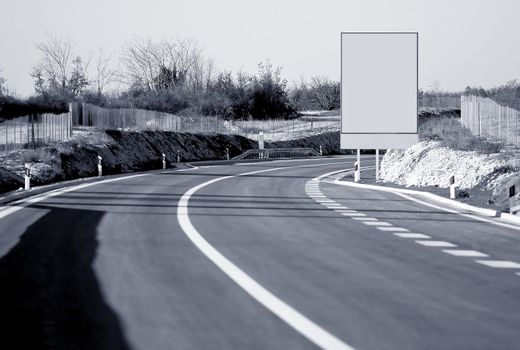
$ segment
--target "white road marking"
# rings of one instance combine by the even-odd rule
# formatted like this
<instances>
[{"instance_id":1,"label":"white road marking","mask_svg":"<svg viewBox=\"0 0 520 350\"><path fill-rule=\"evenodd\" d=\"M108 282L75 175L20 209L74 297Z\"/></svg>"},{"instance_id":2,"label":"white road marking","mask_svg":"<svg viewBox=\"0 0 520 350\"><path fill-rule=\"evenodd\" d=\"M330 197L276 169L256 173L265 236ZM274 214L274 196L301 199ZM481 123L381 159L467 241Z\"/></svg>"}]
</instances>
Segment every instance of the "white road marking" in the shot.
<instances>
[{"instance_id":1,"label":"white road marking","mask_svg":"<svg viewBox=\"0 0 520 350\"><path fill-rule=\"evenodd\" d=\"M323 203L334 203L336 202L326 199L316 199L316 202Z\"/></svg>"},{"instance_id":2,"label":"white road marking","mask_svg":"<svg viewBox=\"0 0 520 350\"><path fill-rule=\"evenodd\" d=\"M347 212L341 212L341 215L346 216L353 217L357 216L357 217L361 216L365 216L367 215L362 213L356 212L351 213Z\"/></svg>"},{"instance_id":3,"label":"white road marking","mask_svg":"<svg viewBox=\"0 0 520 350\"><path fill-rule=\"evenodd\" d=\"M416 243L426 246L431 247L456 247L456 245L452 243L444 241L437 241L427 240L423 241L421 240L417 240Z\"/></svg>"},{"instance_id":4,"label":"white road marking","mask_svg":"<svg viewBox=\"0 0 520 350\"><path fill-rule=\"evenodd\" d=\"M354 217L351 219L359 221L375 221L379 220L377 218L365 217Z\"/></svg>"},{"instance_id":5,"label":"white road marking","mask_svg":"<svg viewBox=\"0 0 520 350\"><path fill-rule=\"evenodd\" d=\"M236 177L284 169L288 167L283 168L274 168L235 175L221 177L203 183L188 190L179 200L177 210L177 218L182 229L186 235L201 252L230 278L253 298L262 305L316 345L324 349L336 349L353 350L353 348L312 321L277 297L257 282L224 256L206 240L203 237L192 224L188 214L188 206L191 196L197 191L202 188L219 181Z\"/></svg>"},{"instance_id":6,"label":"white road marking","mask_svg":"<svg viewBox=\"0 0 520 350\"><path fill-rule=\"evenodd\" d=\"M340 213L344 212L349 213L356 213L357 211L353 209L336 209L335 211Z\"/></svg>"},{"instance_id":7,"label":"white road marking","mask_svg":"<svg viewBox=\"0 0 520 350\"><path fill-rule=\"evenodd\" d=\"M363 224L371 226L392 226L392 224L387 222L379 221L375 222L371 221L366 221L368 222L362 222Z\"/></svg>"},{"instance_id":8,"label":"white road marking","mask_svg":"<svg viewBox=\"0 0 520 350\"><path fill-rule=\"evenodd\" d=\"M516 230L520 230L519 226L512 225L505 223L496 221L492 219L488 219L484 217L477 216L476 214L468 214L461 212L457 210L446 208L439 205L432 204L402 193L391 192L399 196L431 208L439 209L449 213L456 214L476 220L492 224L499 226L508 228Z\"/></svg>"},{"instance_id":9,"label":"white road marking","mask_svg":"<svg viewBox=\"0 0 520 350\"><path fill-rule=\"evenodd\" d=\"M22 209L31 204L40 202L53 197L70 192L95 185L119 181L121 180L145 176L151 174L135 174L133 175L123 176L115 178L110 178L108 179L90 182L54 190L30 197L24 199L18 200L6 205L0 212L0 220Z\"/></svg>"},{"instance_id":10,"label":"white road marking","mask_svg":"<svg viewBox=\"0 0 520 350\"><path fill-rule=\"evenodd\" d=\"M409 232L409 230L405 228L399 227L375 227L378 229L382 231L395 232Z\"/></svg>"},{"instance_id":11,"label":"white road marking","mask_svg":"<svg viewBox=\"0 0 520 350\"><path fill-rule=\"evenodd\" d=\"M427 239L432 238L429 236L424 234L418 233L399 233L395 232L394 235L395 235L402 238L421 239Z\"/></svg>"},{"instance_id":12,"label":"white road marking","mask_svg":"<svg viewBox=\"0 0 520 350\"><path fill-rule=\"evenodd\" d=\"M338 209L343 210L343 209L347 209L349 208L339 205L341 206L329 206L327 207L334 210Z\"/></svg>"},{"instance_id":13,"label":"white road marking","mask_svg":"<svg viewBox=\"0 0 520 350\"><path fill-rule=\"evenodd\" d=\"M490 267L497 268L507 268L516 269L520 268L520 264L512 261L492 260L476 260L476 262Z\"/></svg>"},{"instance_id":14,"label":"white road marking","mask_svg":"<svg viewBox=\"0 0 520 350\"><path fill-rule=\"evenodd\" d=\"M446 249L442 251L444 252L455 256L466 257L489 257L489 255L484 253L473 250L466 250L450 249Z\"/></svg>"}]
</instances>

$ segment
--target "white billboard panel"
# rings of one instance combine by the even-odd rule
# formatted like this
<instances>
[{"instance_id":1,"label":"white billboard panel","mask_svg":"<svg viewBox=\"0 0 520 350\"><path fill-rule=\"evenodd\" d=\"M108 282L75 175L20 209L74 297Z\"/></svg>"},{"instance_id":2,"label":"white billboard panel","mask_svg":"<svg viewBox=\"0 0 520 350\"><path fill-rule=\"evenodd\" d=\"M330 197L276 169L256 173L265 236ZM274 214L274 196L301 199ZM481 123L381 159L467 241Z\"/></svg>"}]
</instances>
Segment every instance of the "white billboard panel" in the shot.
<instances>
[{"instance_id":1,"label":"white billboard panel","mask_svg":"<svg viewBox=\"0 0 520 350\"><path fill-rule=\"evenodd\" d=\"M417 113L418 65L418 32L348 32L341 35L341 149L397 149L406 148L417 142Z\"/></svg>"}]
</instances>

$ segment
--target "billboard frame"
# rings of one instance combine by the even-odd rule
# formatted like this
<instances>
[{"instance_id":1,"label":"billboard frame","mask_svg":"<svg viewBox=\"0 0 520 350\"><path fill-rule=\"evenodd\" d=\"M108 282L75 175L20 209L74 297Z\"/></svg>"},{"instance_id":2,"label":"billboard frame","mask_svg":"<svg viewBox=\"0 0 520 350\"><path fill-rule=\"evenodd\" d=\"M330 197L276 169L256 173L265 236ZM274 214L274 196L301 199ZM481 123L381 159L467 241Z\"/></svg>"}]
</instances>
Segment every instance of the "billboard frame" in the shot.
<instances>
[{"instance_id":1,"label":"billboard frame","mask_svg":"<svg viewBox=\"0 0 520 350\"><path fill-rule=\"evenodd\" d=\"M365 141L369 147L358 147L362 149L379 149L390 148L381 146L392 143L398 145L397 139L404 145L409 145L418 141L418 123L417 118L419 110L419 102L418 98L419 84L419 32L415 31L350 31L346 32L342 31L340 34L340 87L341 91L340 98L341 109L340 113L341 117L340 138L340 145L341 149L357 149L355 148L344 148L342 140L346 137L358 139L361 145ZM416 87L416 111L415 132L344 132L343 125L343 51L343 35L347 34L404 34L415 35L416 53ZM369 141L374 145L369 145L365 137L369 135L381 135L381 137L375 137L373 141Z\"/></svg>"}]
</instances>

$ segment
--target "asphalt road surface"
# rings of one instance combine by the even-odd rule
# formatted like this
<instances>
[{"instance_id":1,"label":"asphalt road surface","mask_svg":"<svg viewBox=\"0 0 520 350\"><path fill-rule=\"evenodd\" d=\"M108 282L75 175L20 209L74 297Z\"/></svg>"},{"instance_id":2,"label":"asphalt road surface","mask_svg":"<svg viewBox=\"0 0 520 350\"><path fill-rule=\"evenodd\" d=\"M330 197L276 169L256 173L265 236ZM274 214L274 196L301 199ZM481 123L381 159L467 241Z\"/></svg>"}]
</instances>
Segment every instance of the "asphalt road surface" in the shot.
<instances>
[{"instance_id":1,"label":"asphalt road surface","mask_svg":"<svg viewBox=\"0 0 520 350\"><path fill-rule=\"evenodd\" d=\"M315 349L520 349L520 233L519 228L452 212L391 193L341 186L320 175L353 167L354 157L251 163L157 172L64 189L0 211L0 349Z\"/></svg>"}]
</instances>

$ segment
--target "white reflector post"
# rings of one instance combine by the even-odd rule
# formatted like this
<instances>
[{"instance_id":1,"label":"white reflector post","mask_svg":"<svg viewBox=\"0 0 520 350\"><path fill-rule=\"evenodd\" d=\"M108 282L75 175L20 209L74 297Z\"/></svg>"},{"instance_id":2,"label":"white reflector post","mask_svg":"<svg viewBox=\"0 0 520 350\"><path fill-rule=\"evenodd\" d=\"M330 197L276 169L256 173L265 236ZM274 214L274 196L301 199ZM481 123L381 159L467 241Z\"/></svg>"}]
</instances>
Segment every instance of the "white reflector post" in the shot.
<instances>
[{"instance_id":1,"label":"white reflector post","mask_svg":"<svg viewBox=\"0 0 520 350\"><path fill-rule=\"evenodd\" d=\"M341 38L341 149L405 149L417 142L417 114L418 64L418 32L343 32Z\"/></svg>"}]
</instances>

